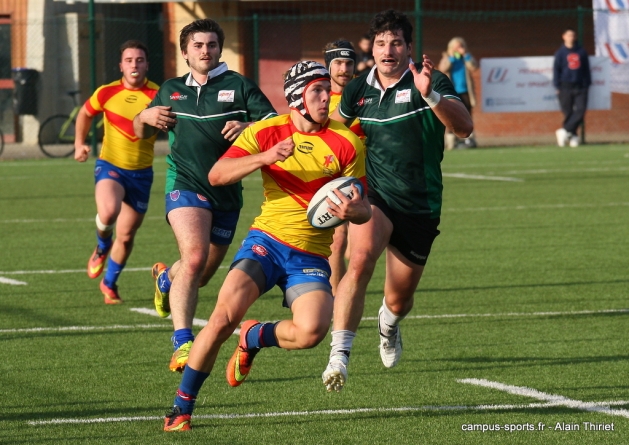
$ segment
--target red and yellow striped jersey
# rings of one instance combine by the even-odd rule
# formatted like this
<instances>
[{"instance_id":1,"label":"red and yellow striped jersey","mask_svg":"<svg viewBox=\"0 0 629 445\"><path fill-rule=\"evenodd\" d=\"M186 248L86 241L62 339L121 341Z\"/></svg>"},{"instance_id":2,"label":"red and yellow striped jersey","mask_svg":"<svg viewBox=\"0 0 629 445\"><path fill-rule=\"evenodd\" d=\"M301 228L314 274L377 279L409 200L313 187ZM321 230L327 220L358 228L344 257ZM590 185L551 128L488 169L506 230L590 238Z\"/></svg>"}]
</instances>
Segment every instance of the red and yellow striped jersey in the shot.
<instances>
[{"instance_id":1,"label":"red and yellow striped jersey","mask_svg":"<svg viewBox=\"0 0 629 445\"><path fill-rule=\"evenodd\" d=\"M337 108L341 100L342 94L340 93L330 92L329 114L331 115L333 111ZM360 125L360 122L358 118L356 118L349 127L351 131L358 135L360 139L364 142L365 137L366 137Z\"/></svg>"},{"instance_id":2,"label":"red and yellow striped jersey","mask_svg":"<svg viewBox=\"0 0 629 445\"><path fill-rule=\"evenodd\" d=\"M154 152L153 151L156 135L148 139L140 139L136 137L133 128L133 118L140 112L147 107L159 89L158 85L146 79L144 84L140 89L132 90L125 88L121 79L99 87L90 98L86 101L85 106L88 113L93 116L102 112L105 112L104 127L104 139L99 157L104 160L120 168L131 170L137 170L147 168L152 166Z\"/></svg>"},{"instance_id":3,"label":"red and yellow striped jersey","mask_svg":"<svg viewBox=\"0 0 629 445\"><path fill-rule=\"evenodd\" d=\"M263 231L277 240L299 250L328 257L334 229L316 229L307 222L306 210L310 201L317 190L324 184L336 178L344 176L353 176L361 180L366 191L365 164L365 153L363 144L355 134L338 122L330 119L317 133L302 133L293 125L290 115L283 115L258 122L246 129L223 156L225 158L236 158L260 153L268 150L281 141L289 138L293 139L295 145L294 154L284 161L263 167L261 171L265 196L261 214L254 221L252 228Z\"/></svg>"}]
</instances>

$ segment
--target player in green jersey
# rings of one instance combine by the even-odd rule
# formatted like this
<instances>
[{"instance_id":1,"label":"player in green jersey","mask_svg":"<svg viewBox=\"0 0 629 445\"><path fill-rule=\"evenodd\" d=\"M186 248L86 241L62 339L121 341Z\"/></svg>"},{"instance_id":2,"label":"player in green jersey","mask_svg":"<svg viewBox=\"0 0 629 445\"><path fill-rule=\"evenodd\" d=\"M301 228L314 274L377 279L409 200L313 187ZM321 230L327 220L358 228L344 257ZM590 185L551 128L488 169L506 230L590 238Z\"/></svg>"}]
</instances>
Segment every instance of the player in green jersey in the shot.
<instances>
[{"instance_id":1,"label":"player in green jersey","mask_svg":"<svg viewBox=\"0 0 629 445\"><path fill-rule=\"evenodd\" d=\"M209 19L199 19L184 27L180 35L180 47L182 55L191 69L189 74L166 81L148 108L134 118L134 130L137 136L146 138L158 131L168 131L171 151L167 158L168 167L166 183L166 215L176 238L181 257L168 269L164 263L156 263L153 268L155 283L155 306L159 315L166 317L171 313L175 332L172 338L174 351L169 367L173 371L183 371L194 337L191 329L198 298L198 288L205 285L218 269L233 239L242 203L241 183L220 187L212 187L207 180L208 172L236 138L251 122L277 115L271 104L254 82L227 68L226 64L220 61L225 35L218 23Z\"/></svg>"},{"instance_id":2,"label":"player in green jersey","mask_svg":"<svg viewBox=\"0 0 629 445\"><path fill-rule=\"evenodd\" d=\"M347 368L351 347L363 312L366 289L380 255L386 250L385 296L379 312L380 354L385 367L396 366L403 348L398 323L411 311L413 298L433 242L437 235L442 199L442 179L440 165L443 156L444 132L447 128L463 139L474 130L471 118L446 75L434 69L433 61L426 56L418 63L412 62L412 26L405 14L389 10L378 14L371 21L369 35L372 40L375 66L369 73L352 81L345 87L340 104L331 117L346 124L358 117L366 139L368 194L373 214L372 219L364 225L349 225L350 258L347 272L339 284L335 300L330 361L322 376L324 384L329 391L340 391L347 380Z\"/></svg>"}]
</instances>

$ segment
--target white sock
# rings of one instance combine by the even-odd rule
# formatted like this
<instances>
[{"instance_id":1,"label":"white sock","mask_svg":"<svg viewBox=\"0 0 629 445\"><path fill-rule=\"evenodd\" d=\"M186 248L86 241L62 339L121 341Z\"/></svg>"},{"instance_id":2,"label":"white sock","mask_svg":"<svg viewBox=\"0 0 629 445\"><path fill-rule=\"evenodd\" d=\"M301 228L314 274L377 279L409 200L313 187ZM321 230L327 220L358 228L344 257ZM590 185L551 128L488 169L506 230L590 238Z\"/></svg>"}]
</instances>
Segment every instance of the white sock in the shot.
<instances>
[{"instance_id":1,"label":"white sock","mask_svg":"<svg viewBox=\"0 0 629 445\"><path fill-rule=\"evenodd\" d=\"M390 311L385 302L385 300L383 297L382 311L379 318L379 322L381 334L388 337L396 333L396 328L400 321L404 319L405 316L400 316L396 315Z\"/></svg>"},{"instance_id":2,"label":"white sock","mask_svg":"<svg viewBox=\"0 0 629 445\"><path fill-rule=\"evenodd\" d=\"M337 355L344 355L349 358L350 353L352 346L356 333L348 330L337 330L331 332L332 337L330 357Z\"/></svg>"}]
</instances>

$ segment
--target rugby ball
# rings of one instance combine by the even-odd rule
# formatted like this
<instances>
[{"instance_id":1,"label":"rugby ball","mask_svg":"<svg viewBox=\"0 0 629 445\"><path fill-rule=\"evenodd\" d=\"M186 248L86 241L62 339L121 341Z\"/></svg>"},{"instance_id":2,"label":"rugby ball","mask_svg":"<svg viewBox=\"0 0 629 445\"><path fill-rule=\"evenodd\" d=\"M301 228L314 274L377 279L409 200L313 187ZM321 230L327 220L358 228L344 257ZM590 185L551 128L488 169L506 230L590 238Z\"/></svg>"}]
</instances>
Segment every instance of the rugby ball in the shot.
<instances>
[{"instance_id":1,"label":"rugby ball","mask_svg":"<svg viewBox=\"0 0 629 445\"><path fill-rule=\"evenodd\" d=\"M351 187L354 183L360 192L362 198L364 196L364 192L362 184L356 177L340 177L325 184L315 193L307 209L307 218L309 223L314 227L320 229L328 229L336 227L342 224L345 221L333 215L328 212L328 204L326 200L328 197L335 203L341 203L332 190L337 189L343 193L343 194L351 199L353 191Z\"/></svg>"}]
</instances>

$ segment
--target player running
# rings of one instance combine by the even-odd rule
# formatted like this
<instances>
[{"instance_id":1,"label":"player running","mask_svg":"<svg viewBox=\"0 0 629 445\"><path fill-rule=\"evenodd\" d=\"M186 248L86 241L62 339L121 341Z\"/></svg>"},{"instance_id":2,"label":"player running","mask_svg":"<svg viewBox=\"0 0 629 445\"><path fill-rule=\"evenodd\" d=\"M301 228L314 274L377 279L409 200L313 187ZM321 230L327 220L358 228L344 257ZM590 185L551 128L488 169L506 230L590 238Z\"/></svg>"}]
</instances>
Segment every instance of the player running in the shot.
<instances>
[{"instance_id":1,"label":"player running","mask_svg":"<svg viewBox=\"0 0 629 445\"><path fill-rule=\"evenodd\" d=\"M274 346L290 350L312 348L326 336L331 321L333 302L329 281L330 268L327 259L333 231L313 228L307 221L306 210L310 200L321 185L341 176L355 176L365 183L364 148L358 137L341 124L328 119L330 91L330 76L324 65L309 61L296 63L285 75L284 89L291 113L257 123L247 129L243 133L210 171L209 180L214 185L235 183L260 168L266 197L261 215L256 218L247 237L236 255L218 296L215 309L194 343L176 395L172 411L165 417L164 431L185 431L191 428L190 420L198 393L213 367L221 346L233 333L249 308L261 295L277 285L284 294L284 305L292 310L293 318L275 323L261 323L249 319L242 324L238 346L227 366L227 381L232 386L238 386L246 379L256 355L262 348ZM371 211L366 198L362 199L354 185L354 196L350 199L337 193L342 202L337 206L328 199L331 214L361 225L370 219Z\"/></svg>"},{"instance_id":2,"label":"player running","mask_svg":"<svg viewBox=\"0 0 629 445\"><path fill-rule=\"evenodd\" d=\"M134 116L146 107L155 96L159 87L146 78L148 67L148 49L141 41L129 40L120 47L121 59L119 64L122 78L97 89L81 108L77 115L75 135L75 159L81 163L87 161L91 148L85 141L95 115L104 112L104 137L101 151L95 165L95 198L97 207L96 224L97 245L88 262L87 273L90 278L97 278L102 274L108 254L107 271L99 286L106 304L122 304L116 283L132 251L135 235L142 223L147 210L153 177L152 168L155 136L144 140L135 136L132 124ZM113 241L114 228L117 235Z\"/></svg>"},{"instance_id":3,"label":"player running","mask_svg":"<svg viewBox=\"0 0 629 445\"><path fill-rule=\"evenodd\" d=\"M192 323L197 304L199 287L205 286L221 264L233 239L242 204L242 187L239 182L223 187L213 187L208 182L207 175L214 164L242 131L253 120L260 120L277 115L271 104L254 82L231 70L220 60L225 38L224 32L217 22L210 19L199 19L185 26L180 33L180 47L182 55L190 68L190 74L165 81L150 107L134 118L134 130L139 137L148 137L160 130L169 132L171 153L167 157L168 168L165 195L167 219L174 233L181 257L169 268L158 262L153 268L153 275L156 279L154 303L159 316L165 317L172 313L174 332L172 339L174 351L169 366L170 371L182 371L187 361L194 337L192 330Z\"/></svg>"},{"instance_id":4,"label":"player running","mask_svg":"<svg viewBox=\"0 0 629 445\"><path fill-rule=\"evenodd\" d=\"M323 383L329 391L342 389L347 379L347 367L352 346L364 309L366 289L381 254L386 250L386 274L383 303L379 311L380 356L384 366L390 368L397 364L403 351L399 323L412 309L415 294L434 240L439 233L443 186L440 163L443 158L445 128L462 138L468 137L473 129L471 117L460 100L447 76L435 69L431 60L424 54L422 62L414 63L411 58L412 25L405 14L392 10L378 13L371 21L369 34L373 42L374 68L367 74L356 79L345 88L340 104L331 117L346 124L358 117L366 137L368 193L374 217L365 225L349 225L350 245L350 258L347 272L339 284L335 299L331 349L329 363L322 375Z\"/></svg>"}]
</instances>

